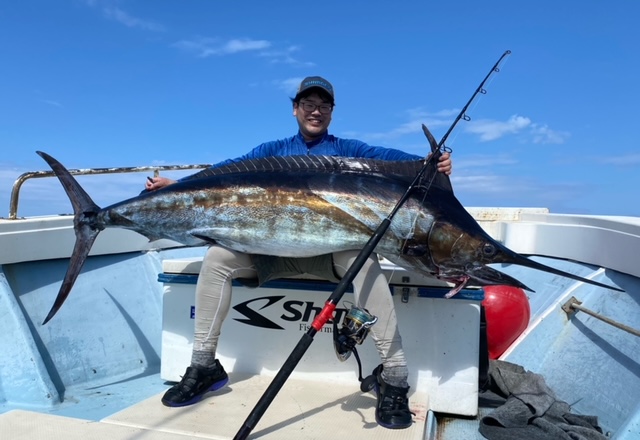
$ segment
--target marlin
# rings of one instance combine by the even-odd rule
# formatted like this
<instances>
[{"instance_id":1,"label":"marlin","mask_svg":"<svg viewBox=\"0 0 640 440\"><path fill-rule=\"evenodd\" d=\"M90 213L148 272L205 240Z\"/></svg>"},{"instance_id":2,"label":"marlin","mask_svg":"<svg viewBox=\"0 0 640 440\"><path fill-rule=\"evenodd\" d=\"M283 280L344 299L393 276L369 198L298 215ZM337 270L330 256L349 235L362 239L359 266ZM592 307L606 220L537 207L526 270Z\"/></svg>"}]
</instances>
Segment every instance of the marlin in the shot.
<instances>
[{"instance_id":1,"label":"marlin","mask_svg":"<svg viewBox=\"0 0 640 440\"><path fill-rule=\"evenodd\" d=\"M170 239L188 246L215 244L246 253L293 257L307 257L347 250L360 250L407 189L423 166L424 161L384 161L356 158L317 156L273 157L249 160L217 168L209 168L177 183L153 192L147 192L103 208L98 207L63 165L48 154L38 151L60 180L73 206L76 241L67 271L54 303L43 324L54 316L67 298L97 236L104 228L119 227L135 231L152 240ZM534 291L517 280L487 265L499 263L515 264L551 273L601 287L621 291L617 288L543 265L509 249L489 236L454 196L449 177L437 171L434 159L419 183L399 210L374 251L407 270L452 283L453 287L445 296L450 298L466 286L506 285ZM423 127L435 154L438 147L429 132Z\"/></svg>"}]
</instances>

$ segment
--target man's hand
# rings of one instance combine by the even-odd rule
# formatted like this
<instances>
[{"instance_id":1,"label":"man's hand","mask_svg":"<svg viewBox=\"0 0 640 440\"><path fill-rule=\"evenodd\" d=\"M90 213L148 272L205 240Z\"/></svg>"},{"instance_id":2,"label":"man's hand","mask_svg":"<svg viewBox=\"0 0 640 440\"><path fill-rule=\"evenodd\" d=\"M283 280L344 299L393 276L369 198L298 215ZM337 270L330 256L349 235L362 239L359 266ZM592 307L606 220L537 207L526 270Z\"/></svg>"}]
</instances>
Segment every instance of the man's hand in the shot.
<instances>
[{"instance_id":1,"label":"man's hand","mask_svg":"<svg viewBox=\"0 0 640 440\"><path fill-rule=\"evenodd\" d=\"M163 177L147 177L147 181L145 183L145 189L148 191L152 191L157 190L175 183L178 181Z\"/></svg>"},{"instance_id":2,"label":"man's hand","mask_svg":"<svg viewBox=\"0 0 640 440\"><path fill-rule=\"evenodd\" d=\"M440 157L437 166L438 171L446 174L447 175L451 175L452 171L452 163L449 152L444 152Z\"/></svg>"}]
</instances>

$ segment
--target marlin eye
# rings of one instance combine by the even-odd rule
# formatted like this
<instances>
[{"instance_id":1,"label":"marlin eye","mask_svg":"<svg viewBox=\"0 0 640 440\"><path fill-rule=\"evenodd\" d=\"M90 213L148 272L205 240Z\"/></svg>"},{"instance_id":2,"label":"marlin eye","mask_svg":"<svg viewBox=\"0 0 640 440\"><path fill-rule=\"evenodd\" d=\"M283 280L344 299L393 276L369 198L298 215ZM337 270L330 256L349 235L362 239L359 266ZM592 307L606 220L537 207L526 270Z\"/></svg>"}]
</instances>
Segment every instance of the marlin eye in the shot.
<instances>
[{"instance_id":1,"label":"marlin eye","mask_svg":"<svg viewBox=\"0 0 640 440\"><path fill-rule=\"evenodd\" d=\"M496 255L497 251L496 247L493 244L489 243L485 243L483 246L482 251L484 256L488 257L492 257Z\"/></svg>"}]
</instances>

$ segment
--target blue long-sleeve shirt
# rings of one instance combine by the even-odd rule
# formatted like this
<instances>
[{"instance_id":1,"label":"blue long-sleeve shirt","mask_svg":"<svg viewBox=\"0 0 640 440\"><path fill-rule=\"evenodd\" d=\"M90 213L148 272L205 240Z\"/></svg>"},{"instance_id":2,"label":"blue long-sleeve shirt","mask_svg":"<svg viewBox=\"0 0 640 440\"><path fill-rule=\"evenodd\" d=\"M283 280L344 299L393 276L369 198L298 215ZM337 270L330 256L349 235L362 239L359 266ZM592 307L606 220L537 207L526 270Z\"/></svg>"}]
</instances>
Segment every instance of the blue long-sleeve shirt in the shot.
<instances>
[{"instance_id":1,"label":"blue long-sleeve shirt","mask_svg":"<svg viewBox=\"0 0 640 440\"><path fill-rule=\"evenodd\" d=\"M338 138L327 133L320 139L307 143L299 131L295 136L279 140L263 143L244 155L234 159L229 159L210 166L214 168L249 159L253 159L276 156L309 155L318 155L352 157L386 160L422 160L422 157L406 153L400 150L371 146L359 140Z\"/></svg>"}]
</instances>

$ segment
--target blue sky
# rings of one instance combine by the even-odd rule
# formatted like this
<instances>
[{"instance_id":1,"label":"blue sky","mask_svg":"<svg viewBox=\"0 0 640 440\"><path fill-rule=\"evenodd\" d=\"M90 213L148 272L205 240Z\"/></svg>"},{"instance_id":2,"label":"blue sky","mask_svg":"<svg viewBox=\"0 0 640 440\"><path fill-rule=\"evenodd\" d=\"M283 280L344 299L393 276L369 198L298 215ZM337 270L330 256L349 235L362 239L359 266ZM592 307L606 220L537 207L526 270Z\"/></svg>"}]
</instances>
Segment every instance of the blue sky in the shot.
<instances>
[{"instance_id":1,"label":"blue sky","mask_svg":"<svg viewBox=\"0 0 640 440\"><path fill-rule=\"evenodd\" d=\"M439 139L504 50L513 51L486 86L487 94L474 101L469 110L470 122L460 122L446 144L453 149L454 169L452 180L457 197L466 206L548 207L552 212L640 216L640 150L636 132L640 96L639 3L623 0L566 2L545 0L533 2L493 1L324 1L319 3L247 1L89 0L19 0L0 4L0 217L8 216L10 187L22 172L48 169L35 150L44 150L70 168L211 163L243 154L262 142L294 135L297 129L289 100L302 77L319 74L332 81L337 93L331 133L422 155L429 149L419 127L424 122ZM56 179L35 179L23 185L18 214L24 216L70 212L70 205ZM144 173L78 179L101 207L134 195L144 187Z\"/></svg>"}]
</instances>

